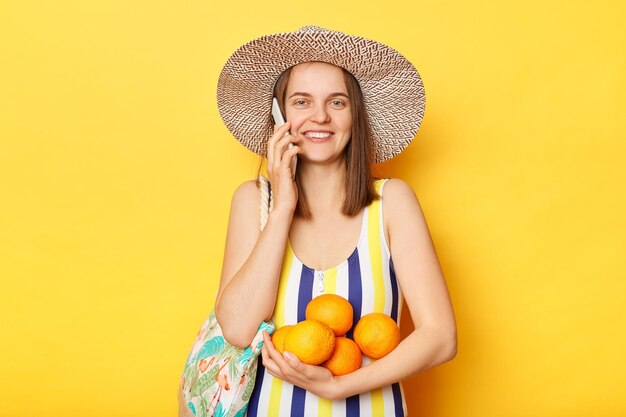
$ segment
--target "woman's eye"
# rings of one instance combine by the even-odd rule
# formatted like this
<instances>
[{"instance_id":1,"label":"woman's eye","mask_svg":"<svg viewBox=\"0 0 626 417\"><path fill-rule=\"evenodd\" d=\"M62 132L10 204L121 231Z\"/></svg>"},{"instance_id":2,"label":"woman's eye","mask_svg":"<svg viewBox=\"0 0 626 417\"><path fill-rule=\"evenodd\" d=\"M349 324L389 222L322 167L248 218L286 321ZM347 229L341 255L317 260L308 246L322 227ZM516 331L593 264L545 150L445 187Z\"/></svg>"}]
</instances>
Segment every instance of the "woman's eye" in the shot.
<instances>
[{"instance_id":1,"label":"woman's eye","mask_svg":"<svg viewBox=\"0 0 626 417\"><path fill-rule=\"evenodd\" d=\"M335 107L341 107L345 106L345 103L341 100L334 100L330 103Z\"/></svg>"},{"instance_id":2,"label":"woman's eye","mask_svg":"<svg viewBox=\"0 0 626 417\"><path fill-rule=\"evenodd\" d=\"M295 100L294 103L297 106L302 106L306 104L306 100L300 99L299 100Z\"/></svg>"}]
</instances>

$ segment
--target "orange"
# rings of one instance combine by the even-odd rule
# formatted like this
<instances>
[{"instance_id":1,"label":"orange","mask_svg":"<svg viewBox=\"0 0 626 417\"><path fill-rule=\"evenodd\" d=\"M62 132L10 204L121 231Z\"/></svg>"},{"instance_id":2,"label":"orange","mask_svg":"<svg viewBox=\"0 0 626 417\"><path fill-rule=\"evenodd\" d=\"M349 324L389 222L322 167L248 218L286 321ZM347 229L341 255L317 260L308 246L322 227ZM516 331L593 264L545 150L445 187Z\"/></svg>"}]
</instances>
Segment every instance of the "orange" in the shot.
<instances>
[{"instance_id":1,"label":"orange","mask_svg":"<svg viewBox=\"0 0 626 417\"><path fill-rule=\"evenodd\" d=\"M288 351L296 355L302 362L313 365L319 365L326 361L333 353L335 346L335 337L332 330L327 326L320 322L312 320L305 320L292 327L285 337L283 345L284 351Z\"/></svg>"},{"instance_id":2,"label":"orange","mask_svg":"<svg viewBox=\"0 0 626 417\"><path fill-rule=\"evenodd\" d=\"M283 344L284 344L284 340L286 336L289 332L293 326L294 325L286 325L276 330L272 336L272 341L276 348L281 354L284 353Z\"/></svg>"},{"instance_id":3,"label":"orange","mask_svg":"<svg viewBox=\"0 0 626 417\"><path fill-rule=\"evenodd\" d=\"M325 362L323 366L330 370L332 374L336 376L343 375L353 372L360 368L362 363L362 354L357 344L353 340L343 337L336 337L335 349L331 357Z\"/></svg>"},{"instance_id":4,"label":"orange","mask_svg":"<svg viewBox=\"0 0 626 417\"><path fill-rule=\"evenodd\" d=\"M341 336L346 334L352 326L353 322L353 308L349 301L342 297L334 294L325 294L317 297L310 301L306 308L306 320L318 320L331 328L336 336Z\"/></svg>"},{"instance_id":5,"label":"orange","mask_svg":"<svg viewBox=\"0 0 626 417\"><path fill-rule=\"evenodd\" d=\"M400 343L400 331L395 321L385 314L377 313L372 313L362 317L355 327L353 336L355 341L365 356L375 359L379 359L391 352Z\"/></svg>"}]
</instances>

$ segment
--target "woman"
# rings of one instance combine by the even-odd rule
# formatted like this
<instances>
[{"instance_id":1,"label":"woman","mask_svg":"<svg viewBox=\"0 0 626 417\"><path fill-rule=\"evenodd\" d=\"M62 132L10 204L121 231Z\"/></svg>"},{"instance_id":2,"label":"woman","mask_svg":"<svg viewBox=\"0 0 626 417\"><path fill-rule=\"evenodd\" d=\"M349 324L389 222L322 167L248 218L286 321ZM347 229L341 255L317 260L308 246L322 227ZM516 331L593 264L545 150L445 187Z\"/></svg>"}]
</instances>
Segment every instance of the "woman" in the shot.
<instances>
[{"instance_id":1,"label":"woman","mask_svg":"<svg viewBox=\"0 0 626 417\"><path fill-rule=\"evenodd\" d=\"M246 182L236 190L232 203L221 280L214 312L229 343L243 348L251 342L261 321L273 318L277 327L303 320L303 308L312 298L325 293L336 293L351 301L355 311L354 321L371 312L383 312L399 322L403 294L416 329L388 355L376 361L364 360L364 366L351 374L335 377L326 368L304 364L288 352L281 356L266 333L255 387L247 416L277 415L284 412L294 415L336 416L349 415L398 416L407 414L400 380L454 358L456 351L456 330L450 299L422 211L412 189L399 179L373 181L371 165L394 156L407 146L422 121L424 97L418 73L404 57L384 44L316 27L308 27L296 32L262 37L242 47L232 56L221 75L217 93L221 115L234 136L252 150L268 157L268 174L273 196L273 207L263 232L258 231L260 191L255 181ZM287 123L267 133L269 107L272 91L281 103ZM292 179L291 162L298 155L296 175Z\"/></svg>"}]
</instances>

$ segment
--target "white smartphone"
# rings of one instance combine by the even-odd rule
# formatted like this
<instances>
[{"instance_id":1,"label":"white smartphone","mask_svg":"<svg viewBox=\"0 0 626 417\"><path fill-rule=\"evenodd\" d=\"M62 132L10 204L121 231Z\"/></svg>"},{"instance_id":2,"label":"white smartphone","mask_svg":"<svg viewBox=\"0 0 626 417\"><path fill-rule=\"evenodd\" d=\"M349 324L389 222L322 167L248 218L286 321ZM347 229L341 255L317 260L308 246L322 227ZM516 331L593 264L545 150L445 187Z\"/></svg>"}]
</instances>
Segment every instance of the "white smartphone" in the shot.
<instances>
[{"instance_id":1,"label":"white smartphone","mask_svg":"<svg viewBox=\"0 0 626 417\"><path fill-rule=\"evenodd\" d=\"M274 97L272 103L272 114L275 124L279 126L279 127L285 124L285 119L281 111L276 97ZM295 178L295 174L297 162L297 155L294 155L291 164L291 168L292 178ZM289 148L292 148L294 146L293 143L289 143Z\"/></svg>"}]
</instances>

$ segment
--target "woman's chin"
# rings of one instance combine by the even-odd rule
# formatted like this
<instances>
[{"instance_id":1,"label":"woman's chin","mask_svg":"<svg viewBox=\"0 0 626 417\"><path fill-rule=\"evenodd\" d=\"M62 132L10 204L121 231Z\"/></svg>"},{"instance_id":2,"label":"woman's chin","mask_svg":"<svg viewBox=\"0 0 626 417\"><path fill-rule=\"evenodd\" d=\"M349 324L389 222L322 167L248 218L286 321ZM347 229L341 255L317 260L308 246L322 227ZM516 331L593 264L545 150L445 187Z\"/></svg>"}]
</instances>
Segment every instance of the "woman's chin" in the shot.
<instances>
[{"instance_id":1,"label":"woman's chin","mask_svg":"<svg viewBox=\"0 0 626 417\"><path fill-rule=\"evenodd\" d=\"M298 162L302 161L303 162L309 164L321 165L325 165L333 163L342 159L342 155L330 154L331 153L310 152L306 152L298 155Z\"/></svg>"}]
</instances>

